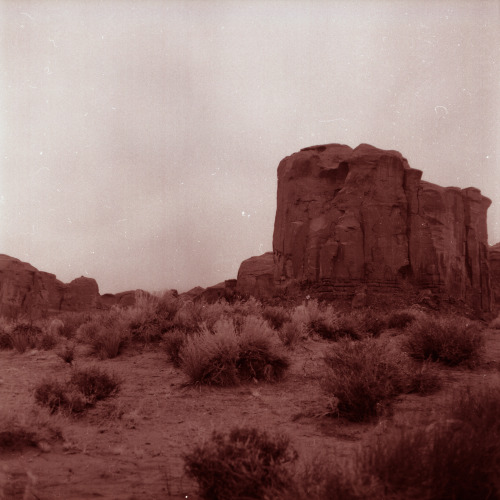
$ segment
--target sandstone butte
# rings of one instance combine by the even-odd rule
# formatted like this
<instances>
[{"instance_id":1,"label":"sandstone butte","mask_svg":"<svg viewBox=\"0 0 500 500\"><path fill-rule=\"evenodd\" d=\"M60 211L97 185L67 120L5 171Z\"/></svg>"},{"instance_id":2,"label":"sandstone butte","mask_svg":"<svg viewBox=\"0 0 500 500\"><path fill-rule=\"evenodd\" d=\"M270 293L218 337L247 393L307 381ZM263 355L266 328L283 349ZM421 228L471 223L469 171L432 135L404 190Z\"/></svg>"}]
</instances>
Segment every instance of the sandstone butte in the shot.
<instances>
[{"instance_id":1,"label":"sandstone butte","mask_svg":"<svg viewBox=\"0 0 500 500\"><path fill-rule=\"evenodd\" d=\"M487 234L487 210L491 203L477 188L443 187L420 180L423 172L410 167L406 159L397 151L385 151L363 143L355 149L339 144L329 144L305 148L281 161L278 168L277 208L273 239L273 251L244 261L239 268L236 290L240 293L268 297L293 285L319 298L351 297L366 298L381 293L389 295L409 286L479 311L490 311L493 305L492 276L496 284L500 275L500 245L489 248Z\"/></svg>"},{"instance_id":2,"label":"sandstone butte","mask_svg":"<svg viewBox=\"0 0 500 500\"><path fill-rule=\"evenodd\" d=\"M383 150L364 144L353 149L345 145L329 144L305 148L283 159L278 166L278 192L272 251L243 261L236 280L228 280L206 289L198 287L182 295L188 300L214 300L242 295L251 295L261 298L288 295L303 298L308 295L322 299L349 298L355 306L370 305L370 299L381 294L387 299L410 287L426 296L438 297L479 312L490 312L494 306L500 307L500 243L489 248L487 234L487 210L492 202L475 188L442 187L421 180L422 171L411 168L400 152ZM85 311L108 308L115 304L127 306L135 302L135 291L101 295L95 279L80 277L65 285L54 276L8 255L0 255L0 315L14 317L24 314L36 317L68 311Z\"/></svg>"}]
</instances>

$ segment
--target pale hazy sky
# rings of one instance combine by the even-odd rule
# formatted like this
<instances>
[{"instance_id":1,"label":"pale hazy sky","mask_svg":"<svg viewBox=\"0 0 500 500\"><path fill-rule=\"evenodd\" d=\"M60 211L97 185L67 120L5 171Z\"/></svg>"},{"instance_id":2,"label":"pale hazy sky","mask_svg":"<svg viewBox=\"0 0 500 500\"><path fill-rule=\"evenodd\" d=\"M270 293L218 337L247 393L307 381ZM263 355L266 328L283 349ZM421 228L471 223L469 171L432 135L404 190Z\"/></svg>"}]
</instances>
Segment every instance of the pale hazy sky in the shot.
<instances>
[{"instance_id":1,"label":"pale hazy sky","mask_svg":"<svg viewBox=\"0 0 500 500\"><path fill-rule=\"evenodd\" d=\"M66 282L82 275L96 278L102 293L141 288L151 290L211 285L236 276L241 260L271 250L276 200L276 170L280 159L309 145L336 142L356 147L360 142L403 152L412 167L424 170L424 179L442 185L475 186L494 201L489 211L489 243L500 242L500 1L368 1L256 1L0 0L0 252L26 261Z\"/></svg>"}]
</instances>

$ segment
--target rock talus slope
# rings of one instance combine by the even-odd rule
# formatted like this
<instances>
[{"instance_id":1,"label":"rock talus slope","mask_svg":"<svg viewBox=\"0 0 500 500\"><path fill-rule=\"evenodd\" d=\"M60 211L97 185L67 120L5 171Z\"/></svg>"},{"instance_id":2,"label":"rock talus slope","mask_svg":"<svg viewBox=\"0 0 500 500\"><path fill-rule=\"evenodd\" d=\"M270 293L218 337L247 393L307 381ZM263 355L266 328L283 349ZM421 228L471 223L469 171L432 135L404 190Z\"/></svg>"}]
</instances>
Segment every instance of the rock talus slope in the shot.
<instances>
[{"instance_id":1,"label":"rock talus slope","mask_svg":"<svg viewBox=\"0 0 500 500\"><path fill-rule=\"evenodd\" d=\"M273 239L273 260L274 288L293 282L309 283L321 296L352 296L361 286L373 291L395 291L405 282L463 302L477 310L490 311L492 300L489 272L486 215L491 201L474 188L462 189L451 187L445 188L421 180L422 171L411 168L400 152L383 150L364 144L354 149L344 145L331 144L306 148L282 160L278 168L277 208ZM238 278L237 289L248 291L249 276L242 264ZM264 274L270 274L268 265Z\"/></svg>"}]
</instances>

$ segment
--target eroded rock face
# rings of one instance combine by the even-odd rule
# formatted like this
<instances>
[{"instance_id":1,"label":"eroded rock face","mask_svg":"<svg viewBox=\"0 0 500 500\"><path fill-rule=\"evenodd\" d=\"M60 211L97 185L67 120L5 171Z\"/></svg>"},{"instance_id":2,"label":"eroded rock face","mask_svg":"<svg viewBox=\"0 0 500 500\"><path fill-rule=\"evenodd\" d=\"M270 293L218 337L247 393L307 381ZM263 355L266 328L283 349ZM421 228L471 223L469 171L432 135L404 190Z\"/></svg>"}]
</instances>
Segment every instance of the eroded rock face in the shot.
<instances>
[{"instance_id":1,"label":"eroded rock face","mask_svg":"<svg viewBox=\"0 0 500 500\"><path fill-rule=\"evenodd\" d=\"M243 295L253 295L260 298L269 297L273 295L275 287L274 284L274 276L275 270L273 252L267 252L265 254L247 259L241 263L238 273L236 290Z\"/></svg>"},{"instance_id":2,"label":"eroded rock face","mask_svg":"<svg viewBox=\"0 0 500 500\"><path fill-rule=\"evenodd\" d=\"M496 305L500 307L500 243L497 243L489 248L489 256L490 270L491 284L494 295L494 300Z\"/></svg>"},{"instance_id":3,"label":"eroded rock face","mask_svg":"<svg viewBox=\"0 0 500 500\"><path fill-rule=\"evenodd\" d=\"M40 271L29 264L7 255L0 255L0 316L16 317L24 313L34 318L62 311L86 311L100 307L100 297L98 287L95 280L83 277L76 279L67 285L56 279L55 275Z\"/></svg>"},{"instance_id":4,"label":"eroded rock face","mask_svg":"<svg viewBox=\"0 0 500 500\"><path fill-rule=\"evenodd\" d=\"M332 144L307 148L282 160L278 168L278 199L273 240L273 264L274 286L280 286L293 281L312 284L319 294L353 296L360 285L366 285L368 292L398 290L402 282L410 282L418 287L461 301L477 310L490 311L492 300L489 272L486 215L491 201L475 189L444 188L421 180L422 172L411 168L399 152L382 150L363 144L354 149L344 145ZM248 283L248 289L252 288L248 259L242 264L238 278L238 286Z\"/></svg>"}]
</instances>

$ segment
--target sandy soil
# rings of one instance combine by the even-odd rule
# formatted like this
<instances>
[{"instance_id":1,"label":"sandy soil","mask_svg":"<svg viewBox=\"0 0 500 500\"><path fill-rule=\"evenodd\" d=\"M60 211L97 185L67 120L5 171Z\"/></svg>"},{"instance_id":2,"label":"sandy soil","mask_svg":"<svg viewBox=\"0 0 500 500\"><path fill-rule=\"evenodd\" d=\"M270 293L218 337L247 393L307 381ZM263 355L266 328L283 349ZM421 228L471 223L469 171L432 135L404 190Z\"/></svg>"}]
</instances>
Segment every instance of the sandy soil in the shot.
<instances>
[{"instance_id":1,"label":"sandy soil","mask_svg":"<svg viewBox=\"0 0 500 500\"><path fill-rule=\"evenodd\" d=\"M224 431L234 426L248 425L274 432L283 432L289 435L301 461L305 462L320 454L329 453L348 458L374 434L384 432L390 425L399 425L421 416L439 415L453 391L499 379L500 361L500 331L488 330L485 361L479 370L441 369L445 383L442 390L430 396L405 395L395 402L392 414L381 417L376 423L354 424L325 416L327 401L321 391L318 381L321 371L321 357L328 344L324 341L307 340L290 353L292 366L284 380L276 384L251 384L228 389L183 387L186 377L168 361L165 353L159 347L132 348L113 360L97 361L81 350L76 357L76 366L97 364L118 375L122 379L121 391L112 398L102 402L81 417L68 417L57 414L47 418L62 430L63 439L35 448L0 455L0 473L10 477L11 484L8 498L23 498L26 484L31 492L24 497L43 500L69 500L100 498L121 500L158 499L196 499L196 484L184 475L182 455L210 436L213 430ZM33 395L35 386L45 377L68 378L72 368L52 352L34 351L22 354L11 351L0 351L0 410L22 417L39 408L35 403Z\"/></svg>"}]
</instances>

